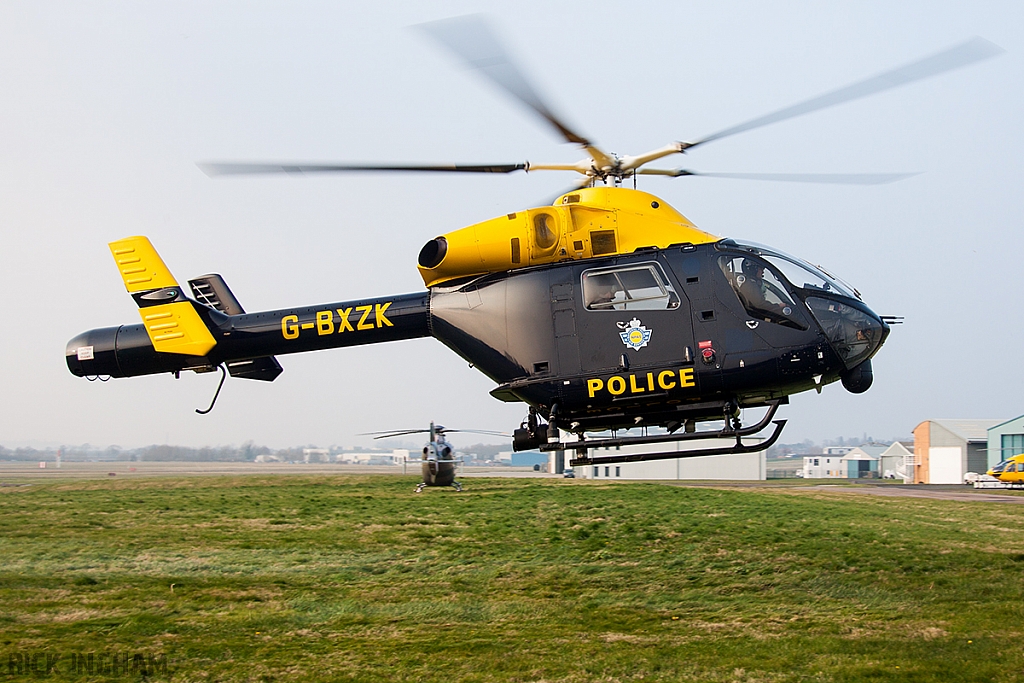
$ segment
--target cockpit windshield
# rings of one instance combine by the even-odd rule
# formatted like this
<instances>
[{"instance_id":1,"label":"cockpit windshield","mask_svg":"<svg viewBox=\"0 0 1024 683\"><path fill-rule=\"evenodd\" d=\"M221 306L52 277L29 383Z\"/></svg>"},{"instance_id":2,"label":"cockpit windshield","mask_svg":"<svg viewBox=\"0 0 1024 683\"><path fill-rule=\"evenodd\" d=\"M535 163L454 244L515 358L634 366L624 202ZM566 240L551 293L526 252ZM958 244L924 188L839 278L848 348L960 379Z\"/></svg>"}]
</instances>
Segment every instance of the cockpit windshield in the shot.
<instances>
[{"instance_id":1,"label":"cockpit windshield","mask_svg":"<svg viewBox=\"0 0 1024 683\"><path fill-rule=\"evenodd\" d=\"M1012 473L1016 471L1024 471L1024 463L1018 463L1011 459L1003 460L988 471L992 475L996 475L1004 473Z\"/></svg>"},{"instance_id":2,"label":"cockpit windshield","mask_svg":"<svg viewBox=\"0 0 1024 683\"><path fill-rule=\"evenodd\" d=\"M859 294L851 287L842 283L836 278L825 273L822 269L802 260L766 246L751 242L737 242L733 240L726 240L726 245L753 252L762 257L779 270L787 280L796 287L835 293L852 298L860 299Z\"/></svg>"}]
</instances>

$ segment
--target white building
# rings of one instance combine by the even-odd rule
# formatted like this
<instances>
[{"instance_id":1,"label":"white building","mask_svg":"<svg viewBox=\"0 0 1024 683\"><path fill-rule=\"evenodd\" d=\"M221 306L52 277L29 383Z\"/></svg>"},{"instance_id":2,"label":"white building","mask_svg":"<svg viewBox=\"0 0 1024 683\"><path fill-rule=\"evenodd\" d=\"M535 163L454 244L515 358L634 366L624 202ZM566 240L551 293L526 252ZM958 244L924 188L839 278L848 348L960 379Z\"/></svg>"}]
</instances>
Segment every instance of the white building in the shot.
<instances>
[{"instance_id":1,"label":"white building","mask_svg":"<svg viewBox=\"0 0 1024 683\"><path fill-rule=\"evenodd\" d=\"M867 444L851 448L842 448L842 454L827 452L818 455L804 456L803 478L840 478L844 479L875 478L879 476L878 468L879 456L886 450L887 446L875 444Z\"/></svg>"},{"instance_id":2,"label":"white building","mask_svg":"<svg viewBox=\"0 0 1024 683\"><path fill-rule=\"evenodd\" d=\"M840 461L843 455L835 455L827 453L821 453L823 454L804 457L803 478L807 479L814 478L846 478L847 474L847 470L841 466Z\"/></svg>"},{"instance_id":3,"label":"white building","mask_svg":"<svg viewBox=\"0 0 1024 683\"><path fill-rule=\"evenodd\" d=\"M765 450L754 453L676 458L662 460L581 466L573 468L577 477L590 479L649 480L738 480L757 481L766 479L766 459ZM709 439L691 442L624 446L617 449L589 449L588 454L595 458L612 455L646 453L657 453L673 451L682 452L703 448L722 447L735 443ZM573 451L565 451L566 461L576 456ZM756 443L756 440L749 440L745 443Z\"/></svg>"},{"instance_id":4,"label":"white building","mask_svg":"<svg viewBox=\"0 0 1024 683\"><path fill-rule=\"evenodd\" d=\"M912 483L914 463L913 442L901 442L897 441L890 445L879 457L879 472L881 477L885 479L900 479L905 483Z\"/></svg>"},{"instance_id":5,"label":"white building","mask_svg":"<svg viewBox=\"0 0 1024 683\"><path fill-rule=\"evenodd\" d=\"M394 465L401 466L409 457L410 450L406 449L395 449L389 453L383 452L341 452L336 455L336 462L344 464L371 465Z\"/></svg>"},{"instance_id":6,"label":"white building","mask_svg":"<svg viewBox=\"0 0 1024 683\"><path fill-rule=\"evenodd\" d=\"M303 455L304 463L307 464L311 462L318 463L329 462L330 458L330 454L327 449L309 448L303 448Z\"/></svg>"}]
</instances>

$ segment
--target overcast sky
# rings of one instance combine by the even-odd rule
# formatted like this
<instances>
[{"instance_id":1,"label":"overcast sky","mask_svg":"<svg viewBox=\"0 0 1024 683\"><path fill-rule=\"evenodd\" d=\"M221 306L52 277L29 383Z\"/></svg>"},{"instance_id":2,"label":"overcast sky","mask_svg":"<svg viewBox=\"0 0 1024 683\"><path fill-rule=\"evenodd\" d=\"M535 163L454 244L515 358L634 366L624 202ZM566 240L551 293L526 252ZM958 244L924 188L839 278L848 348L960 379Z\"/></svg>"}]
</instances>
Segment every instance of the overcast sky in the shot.
<instances>
[{"instance_id":1,"label":"overcast sky","mask_svg":"<svg viewBox=\"0 0 1024 683\"><path fill-rule=\"evenodd\" d=\"M924 172L885 187L844 187L697 178L648 178L640 182L710 233L764 242L819 264L855 284L876 313L907 316L874 360L875 384L865 395L849 395L838 383L792 399L784 442L866 433L881 439L904 436L926 418L1010 418L1021 414L1024 268L1024 6L1019 2L472 2L0 2L0 368L3 398L0 445L228 445L250 440L271 446L368 444L357 432L425 426L432 418L448 426L511 431L525 415L525 406L492 400L490 381L432 338L282 357L285 373L273 383L229 380L212 415L195 415L211 398L220 375L157 376L90 383L67 372L64 344L84 329L140 322L110 258L107 242L137 233L149 236L179 280L219 271L249 311L423 290L414 262L421 244L440 233L538 204L573 181L561 175L207 178L196 161L249 159L440 162L572 162L583 156L533 116L409 26L474 11L488 13L509 48L563 118L610 151L633 155L675 140L693 139L941 50L978 35L1006 49L1003 56L887 93L702 146L680 162L689 169L741 172Z\"/></svg>"}]
</instances>

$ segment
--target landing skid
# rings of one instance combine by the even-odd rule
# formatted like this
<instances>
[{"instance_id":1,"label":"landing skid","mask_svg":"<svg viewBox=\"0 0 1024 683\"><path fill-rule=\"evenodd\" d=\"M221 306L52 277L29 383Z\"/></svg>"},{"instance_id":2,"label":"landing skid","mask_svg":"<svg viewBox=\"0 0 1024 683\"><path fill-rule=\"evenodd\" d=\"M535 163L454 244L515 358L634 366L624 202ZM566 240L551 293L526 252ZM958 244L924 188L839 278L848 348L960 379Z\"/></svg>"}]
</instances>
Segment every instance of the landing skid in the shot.
<instances>
[{"instance_id":1,"label":"landing skid","mask_svg":"<svg viewBox=\"0 0 1024 683\"><path fill-rule=\"evenodd\" d=\"M450 485L458 492L464 491L460 483L454 480ZM421 493L423 489L427 487L428 483L422 482L416 486L415 493Z\"/></svg>"},{"instance_id":2,"label":"landing skid","mask_svg":"<svg viewBox=\"0 0 1024 683\"><path fill-rule=\"evenodd\" d=\"M771 421L780 405L774 402L765 415L757 424L747 427L732 426L728 420L724 428L716 432L696 432L680 434L668 434L616 437L589 441L549 442L540 446L540 451L573 450L582 455L570 461L570 466L578 466L659 460L717 455L750 453L764 450L774 445L782 433L786 420ZM671 451L651 453L617 454L586 456L587 450L631 445L684 442L694 440L734 438L736 442L730 446L698 449L687 451ZM774 424L774 431L766 440L751 444L743 444L743 437L751 436L765 429L770 423Z\"/></svg>"}]
</instances>

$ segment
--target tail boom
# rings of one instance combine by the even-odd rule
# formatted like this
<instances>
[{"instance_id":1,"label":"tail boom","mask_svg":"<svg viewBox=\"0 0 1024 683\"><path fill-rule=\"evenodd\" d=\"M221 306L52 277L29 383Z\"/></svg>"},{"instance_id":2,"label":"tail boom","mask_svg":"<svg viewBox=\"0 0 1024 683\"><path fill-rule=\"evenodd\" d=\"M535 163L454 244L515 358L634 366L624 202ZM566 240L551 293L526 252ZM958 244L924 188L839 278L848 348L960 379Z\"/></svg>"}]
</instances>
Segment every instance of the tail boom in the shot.
<instances>
[{"instance_id":1,"label":"tail boom","mask_svg":"<svg viewBox=\"0 0 1024 683\"><path fill-rule=\"evenodd\" d=\"M190 301L181 303L194 307L216 343L203 355L160 352L154 346L146 327L140 324L91 330L74 337L66 347L66 360L72 375L88 377L100 376L125 377L187 370L208 371L223 363L228 364L271 356L349 346L363 345L430 336L429 321L429 292L381 298L349 301L264 312L227 315L210 307Z\"/></svg>"}]
</instances>

